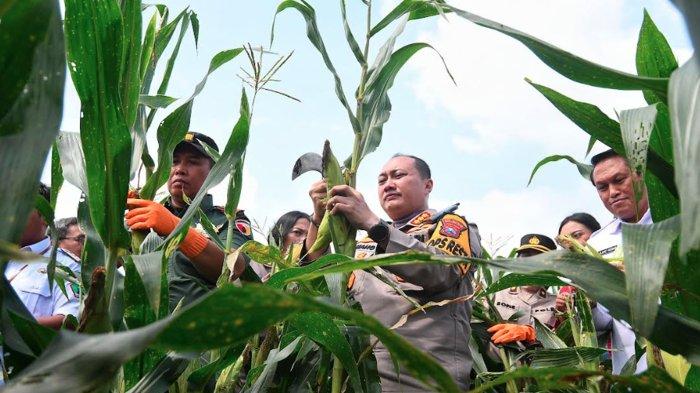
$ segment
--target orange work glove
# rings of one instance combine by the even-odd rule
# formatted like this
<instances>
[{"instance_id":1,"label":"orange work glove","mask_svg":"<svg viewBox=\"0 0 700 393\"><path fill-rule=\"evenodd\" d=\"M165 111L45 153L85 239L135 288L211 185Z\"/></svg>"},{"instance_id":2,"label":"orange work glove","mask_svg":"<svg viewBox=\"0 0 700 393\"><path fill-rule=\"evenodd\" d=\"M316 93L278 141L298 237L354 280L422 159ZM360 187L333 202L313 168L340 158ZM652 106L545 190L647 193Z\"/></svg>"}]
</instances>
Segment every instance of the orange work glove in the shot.
<instances>
[{"instance_id":1,"label":"orange work glove","mask_svg":"<svg viewBox=\"0 0 700 393\"><path fill-rule=\"evenodd\" d=\"M180 221L180 219L170 212L162 205L156 202L148 200L129 198L127 202L128 211L125 216L127 225L133 230L147 230L152 229L161 236L167 236L173 231ZM183 241L180 243L179 248L188 258L192 258L198 255L206 248L208 241L206 237L190 227Z\"/></svg>"},{"instance_id":2,"label":"orange work glove","mask_svg":"<svg viewBox=\"0 0 700 393\"><path fill-rule=\"evenodd\" d=\"M517 341L523 341L534 342L536 339L535 329L529 325L523 325L508 323L502 323L490 327L487 331L493 334L491 339L494 344L505 344Z\"/></svg>"}]
</instances>

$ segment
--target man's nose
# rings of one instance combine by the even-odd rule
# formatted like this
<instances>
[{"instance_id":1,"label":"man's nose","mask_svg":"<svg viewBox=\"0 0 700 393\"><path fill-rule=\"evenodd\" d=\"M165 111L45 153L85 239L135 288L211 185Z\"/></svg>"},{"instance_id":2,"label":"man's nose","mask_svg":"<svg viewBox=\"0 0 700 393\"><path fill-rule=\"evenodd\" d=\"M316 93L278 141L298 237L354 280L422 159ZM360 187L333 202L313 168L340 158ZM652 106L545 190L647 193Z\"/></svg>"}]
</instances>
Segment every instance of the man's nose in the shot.
<instances>
[{"instance_id":1,"label":"man's nose","mask_svg":"<svg viewBox=\"0 0 700 393\"><path fill-rule=\"evenodd\" d=\"M186 166L181 163L175 163L177 164L173 164L172 168L173 172L179 174L183 174L186 172L185 167Z\"/></svg>"}]
</instances>

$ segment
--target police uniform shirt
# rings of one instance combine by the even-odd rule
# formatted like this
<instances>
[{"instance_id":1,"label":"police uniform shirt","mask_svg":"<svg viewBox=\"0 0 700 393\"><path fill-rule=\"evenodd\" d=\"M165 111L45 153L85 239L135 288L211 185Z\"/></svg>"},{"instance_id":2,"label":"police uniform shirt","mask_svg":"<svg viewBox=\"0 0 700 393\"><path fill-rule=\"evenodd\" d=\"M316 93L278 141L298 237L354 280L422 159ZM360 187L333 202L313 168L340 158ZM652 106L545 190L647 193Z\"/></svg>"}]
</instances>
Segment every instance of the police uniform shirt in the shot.
<instances>
[{"instance_id":1,"label":"police uniform shirt","mask_svg":"<svg viewBox=\"0 0 700 393\"><path fill-rule=\"evenodd\" d=\"M622 257L622 220L616 218L597 231L593 233L587 243L597 251L605 258L618 257ZM653 223L650 209L647 210L638 222L637 224L649 225Z\"/></svg>"},{"instance_id":2,"label":"police uniform shirt","mask_svg":"<svg viewBox=\"0 0 700 393\"><path fill-rule=\"evenodd\" d=\"M174 256L170 261L168 267L169 293L169 304L171 312L183 298L183 306L203 296L216 287L216 282L210 281L199 272L190 260L181 252L177 250ZM213 225L221 240L225 243L227 235L228 221L222 207L214 206L212 196L208 193L203 199L200 205L201 209ZM232 247L237 248L249 240L253 240L250 222L241 209L236 213L235 224L236 228L233 232ZM181 209L174 207L168 199L163 205L175 215L181 218L186 212L186 208ZM196 228L202 227L197 217L192 220L192 225ZM203 230L199 231L209 237ZM249 261L246 256L246 264Z\"/></svg>"},{"instance_id":3,"label":"police uniform shirt","mask_svg":"<svg viewBox=\"0 0 700 393\"><path fill-rule=\"evenodd\" d=\"M20 299L31 314L36 318L57 315L72 315L77 317L80 303L79 294L73 286L67 284L65 289L68 296L64 294L55 281L52 289L49 285L47 270L48 264L44 262L9 261L7 265L5 275ZM56 257L56 262L72 270L80 278L80 263L59 247ZM51 241L48 237L38 243L28 246L22 249L47 257L51 255Z\"/></svg>"},{"instance_id":4,"label":"police uniform shirt","mask_svg":"<svg viewBox=\"0 0 700 393\"><path fill-rule=\"evenodd\" d=\"M410 315L402 325L395 328L395 332L399 334L420 350L434 357L449 373L462 389L468 389L472 360L469 350L471 304L466 301L428 308ZM464 256L478 256L481 252L477 227L467 224L462 217L449 213L436 223L430 222L433 210L419 213L402 226L390 226L388 239L384 245L379 245L370 238L361 239L357 244L355 258L364 258L383 253L396 253L408 250L422 251L434 254L448 254ZM415 264L379 267L370 270L388 280L420 304L464 297L473 293L470 277L471 270L468 266L424 264ZM414 310L415 306L392 287L368 271L359 270L353 272L349 281L350 295L361 304L363 312L377 318L384 326L392 327L405 315ZM397 374L389 352L379 341L374 350L383 392L425 392L425 386L409 374L402 370Z\"/></svg>"},{"instance_id":5,"label":"police uniform shirt","mask_svg":"<svg viewBox=\"0 0 700 393\"><path fill-rule=\"evenodd\" d=\"M547 292L543 287L534 292L530 292L521 287L515 287L497 292L494 297L494 304L498 312L503 320L508 320L517 313L520 315L512 322L517 324L534 326L534 319L551 328L555 325L556 319L556 311L555 306L556 300L556 296Z\"/></svg>"},{"instance_id":6,"label":"police uniform shirt","mask_svg":"<svg viewBox=\"0 0 700 393\"><path fill-rule=\"evenodd\" d=\"M636 336L629 324L624 321L615 319L609 316L609 312L604 305L600 304L592 310L594 319L606 320L610 330L613 350L611 357L613 369L613 374L619 374L630 357L635 355L635 344ZM623 258L622 245L622 220L616 218L605 226L591 235L588 244L600 253L603 257L610 258ZM648 209L636 224L649 225L653 223L650 209ZM636 372L643 372L646 368L646 358L643 356L637 366Z\"/></svg>"}]
</instances>

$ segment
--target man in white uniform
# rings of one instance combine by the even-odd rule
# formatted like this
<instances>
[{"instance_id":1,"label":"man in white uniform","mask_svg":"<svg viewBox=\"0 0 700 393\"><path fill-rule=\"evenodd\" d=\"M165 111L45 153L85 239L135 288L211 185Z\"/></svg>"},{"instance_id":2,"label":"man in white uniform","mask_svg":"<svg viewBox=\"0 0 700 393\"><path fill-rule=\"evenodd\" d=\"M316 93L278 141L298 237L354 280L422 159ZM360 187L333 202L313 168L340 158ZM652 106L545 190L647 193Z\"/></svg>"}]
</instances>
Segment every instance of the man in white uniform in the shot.
<instances>
[{"instance_id":1,"label":"man in white uniform","mask_svg":"<svg viewBox=\"0 0 700 393\"><path fill-rule=\"evenodd\" d=\"M604 205L614 216L613 220L592 235L587 243L597 250L604 258L622 258L622 223L647 225L652 223L646 187L642 187L642 194L635 198L633 183L638 182L643 185L643 178L631 169L625 158L611 150L592 156L591 162L594 168L590 179L596 188L599 196ZM597 330L609 330L612 335L612 362L614 374L619 374L631 356L635 356L635 334L626 322L613 319L607 312L604 305L599 305L592 310ZM637 372L645 371L646 367L646 360L643 356L637 366Z\"/></svg>"},{"instance_id":2,"label":"man in white uniform","mask_svg":"<svg viewBox=\"0 0 700 393\"><path fill-rule=\"evenodd\" d=\"M66 285L66 296L59 287L58 283L54 283L53 288L49 286L47 271L47 263L43 262L9 261L5 272L5 276L20 299L25 306L41 325L55 329L60 329L66 316L70 314L78 317L79 300L78 289L71 285ZM24 250L49 257L51 249L51 239L46 235L47 225L36 209L31 212L24 230L20 243ZM58 264L68 267L80 278L80 263L59 248L56 258ZM50 192L46 186L42 184L40 188L40 195L48 200Z\"/></svg>"}]
</instances>

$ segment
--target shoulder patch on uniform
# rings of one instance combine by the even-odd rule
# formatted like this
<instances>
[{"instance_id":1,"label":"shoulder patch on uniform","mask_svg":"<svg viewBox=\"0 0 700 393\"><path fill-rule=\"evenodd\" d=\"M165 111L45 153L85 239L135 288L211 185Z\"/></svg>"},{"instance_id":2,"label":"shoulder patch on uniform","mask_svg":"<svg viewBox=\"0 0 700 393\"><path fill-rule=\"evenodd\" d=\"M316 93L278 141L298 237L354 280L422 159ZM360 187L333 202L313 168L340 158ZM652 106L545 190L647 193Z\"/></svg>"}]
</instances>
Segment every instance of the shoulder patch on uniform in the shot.
<instances>
[{"instance_id":1,"label":"shoulder patch on uniform","mask_svg":"<svg viewBox=\"0 0 700 393\"><path fill-rule=\"evenodd\" d=\"M240 219L236 219L235 221L235 225L238 230L243 234L247 236L251 236L252 232L251 228L250 223L248 220Z\"/></svg>"},{"instance_id":2,"label":"shoulder patch on uniform","mask_svg":"<svg viewBox=\"0 0 700 393\"><path fill-rule=\"evenodd\" d=\"M467 221L461 216L454 214L446 214L441 218L427 243L428 245L439 249L449 255L469 257L472 255ZM469 264L463 264L459 266L462 275L466 275L470 270Z\"/></svg>"}]
</instances>

